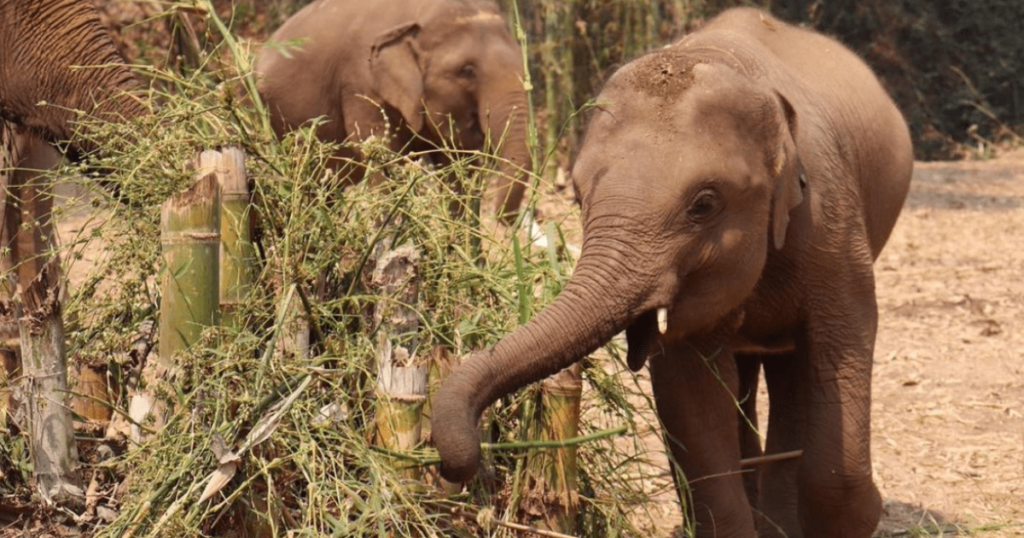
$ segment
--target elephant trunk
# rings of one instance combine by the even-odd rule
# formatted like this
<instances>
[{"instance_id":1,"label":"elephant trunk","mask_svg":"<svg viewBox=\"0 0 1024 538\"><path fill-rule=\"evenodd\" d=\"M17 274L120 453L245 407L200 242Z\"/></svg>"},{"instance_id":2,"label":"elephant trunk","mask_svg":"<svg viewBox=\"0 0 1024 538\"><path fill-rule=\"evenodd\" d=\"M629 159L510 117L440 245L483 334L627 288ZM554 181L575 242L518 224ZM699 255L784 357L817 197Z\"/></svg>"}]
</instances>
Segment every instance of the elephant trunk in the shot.
<instances>
[{"instance_id":1,"label":"elephant trunk","mask_svg":"<svg viewBox=\"0 0 1024 538\"><path fill-rule=\"evenodd\" d=\"M461 482L469 481L476 473L480 460L478 422L483 410L502 396L560 371L591 353L627 327L646 307L651 280L627 267L622 256L597 253L589 256L586 249L570 282L555 301L532 320L496 344L492 349L472 354L442 385L434 404L432 415L434 441L442 459L441 475L447 480Z\"/></svg>"},{"instance_id":2,"label":"elephant trunk","mask_svg":"<svg viewBox=\"0 0 1024 538\"><path fill-rule=\"evenodd\" d=\"M522 201L532 164L527 142L527 130L528 110L526 93L520 89L499 99L481 99L480 118L486 118L486 127L493 145L499 147L499 161L496 180L496 213L508 225L515 220ZM513 83L521 87L521 82L516 78Z\"/></svg>"}]
</instances>

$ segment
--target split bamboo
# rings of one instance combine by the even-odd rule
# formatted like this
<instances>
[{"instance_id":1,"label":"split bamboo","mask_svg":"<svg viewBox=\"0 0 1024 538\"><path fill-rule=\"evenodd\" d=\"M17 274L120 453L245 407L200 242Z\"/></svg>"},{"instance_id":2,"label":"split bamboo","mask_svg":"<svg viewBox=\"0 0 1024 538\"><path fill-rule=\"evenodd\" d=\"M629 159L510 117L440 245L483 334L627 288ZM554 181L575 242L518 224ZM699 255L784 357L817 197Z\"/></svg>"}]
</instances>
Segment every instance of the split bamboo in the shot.
<instances>
[{"instance_id":1,"label":"split bamboo","mask_svg":"<svg viewBox=\"0 0 1024 538\"><path fill-rule=\"evenodd\" d=\"M219 306L221 325L230 331L236 331L242 328L244 320L239 319L239 311L251 290L253 281L252 268L254 253L250 230L250 195L245 167L244 154L239 148L227 148L222 151L206 150L199 154L197 168L201 176L211 172L215 173L221 189Z\"/></svg>"},{"instance_id":2,"label":"split bamboo","mask_svg":"<svg viewBox=\"0 0 1024 538\"><path fill-rule=\"evenodd\" d=\"M59 164L61 157L52 146L28 132L3 123L0 127L0 159L8 163L3 171L3 219L7 229L4 239L12 251L4 262L4 279L13 276L17 283L14 302L6 304L5 314L16 319L21 343L22 374L17 382L17 392L24 424L31 437L33 472L37 492L46 503L81 505L85 499L75 474L78 458L68 400L68 386L64 332L60 301L60 262L53 254L52 190L47 177L37 171L50 169Z\"/></svg>"},{"instance_id":3,"label":"split bamboo","mask_svg":"<svg viewBox=\"0 0 1024 538\"><path fill-rule=\"evenodd\" d=\"M417 266L419 254L415 247L408 244L392 249L382 241L373 275L373 284L380 296L373 318L378 330L377 379L376 444L390 450L403 451L414 449L421 441L421 420L423 408L427 398L427 382L428 368L417 356L419 321L415 308L419 289ZM419 467L406 467L401 474L409 479L418 479L422 476ZM396 465L402 464L396 459Z\"/></svg>"},{"instance_id":4,"label":"split bamboo","mask_svg":"<svg viewBox=\"0 0 1024 538\"><path fill-rule=\"evenodd\" d=\"M577 468L576 445L565 447L534 451L529 457L527 468L529 479L527 490L523 497L522 508L535 526L562 533L573 534L579 501L577 489L578 473ZM543 381L541 385L539 439L546 441L563 441L578 436L581 405L582 386L581 367L578 363Z\"/></svg>"}]
</instances>

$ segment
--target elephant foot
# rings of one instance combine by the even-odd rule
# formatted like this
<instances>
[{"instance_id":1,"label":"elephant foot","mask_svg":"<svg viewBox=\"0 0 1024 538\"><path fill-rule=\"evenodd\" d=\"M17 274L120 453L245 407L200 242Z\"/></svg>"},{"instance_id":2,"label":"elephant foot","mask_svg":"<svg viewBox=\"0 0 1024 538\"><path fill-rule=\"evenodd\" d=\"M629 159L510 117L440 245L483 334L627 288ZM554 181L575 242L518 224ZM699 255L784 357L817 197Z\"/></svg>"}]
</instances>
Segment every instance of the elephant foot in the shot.
<instances>
[{"instance_id":1,"label":"elephant foot","mask_svg":"<svg viewBox=\"0 0 1024 538\"><path fill-rule=\"evenodd\" d=\"M882 508L881 496L870 477L843 477L834 474L802 490L801 497L804 536L824 536L840 538L868 538L872 536L881 518Z\"/></svg>"}]
</instances>

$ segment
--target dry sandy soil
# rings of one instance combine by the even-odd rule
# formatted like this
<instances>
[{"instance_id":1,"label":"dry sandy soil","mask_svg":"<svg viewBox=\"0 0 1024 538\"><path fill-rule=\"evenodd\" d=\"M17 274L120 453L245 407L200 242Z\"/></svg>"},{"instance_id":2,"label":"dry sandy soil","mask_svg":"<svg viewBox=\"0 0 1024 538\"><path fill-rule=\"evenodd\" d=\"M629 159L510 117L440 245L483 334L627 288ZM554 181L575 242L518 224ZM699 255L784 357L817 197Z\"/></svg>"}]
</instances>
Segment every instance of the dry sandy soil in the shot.
<instances>
[{"instance_id":1,"label":"dry sandy soil","mask_svg":"<svg viewBox=\"0 0 1024 538\"><path fill-rule=\"evenodd\" d=\"M1024 536L1024 149L987 162L917 163L911 193L898 225L876 265L880 326L876 346L873 393L873 450L876 480L886 500L886 515L879 532L912 531L920 526L945 529L945 534L968 533L989 537Z\"/></svg>"}]
</instances>

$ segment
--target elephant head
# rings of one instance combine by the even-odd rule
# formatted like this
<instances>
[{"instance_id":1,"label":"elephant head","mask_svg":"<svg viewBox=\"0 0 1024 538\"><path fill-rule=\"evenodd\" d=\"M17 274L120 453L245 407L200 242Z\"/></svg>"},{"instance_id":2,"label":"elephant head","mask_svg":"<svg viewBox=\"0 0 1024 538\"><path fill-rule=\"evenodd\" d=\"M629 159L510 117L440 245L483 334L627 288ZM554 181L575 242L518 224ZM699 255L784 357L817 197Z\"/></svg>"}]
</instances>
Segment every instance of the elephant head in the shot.
<instances>
[{"instance_id":1,"label":"elephant head","mask_svg":"<svg viewBox=\"0 0 1024 538\"><path fill-rule=\"evenodd\" d=\"M426 3L424 8L410 20L386 31L376 37L371 48L370 67L374 92L387 104L397 110L412 130L436 144L453 143L457 148L478 149L489 147L499 149L499 169L498 210L508 219L518 207L524 194L524 177L530 166L530 155L526 144L527 98L523 83L524 70L520 48L510 35L506 21L492 2L474 0L466 2L439 1Z\"/></svg>"},{"instance_id":2,"label":"elephant head","mask_svg":"<svg viewBox=\"0 0 1024 538\"><path fill-rule=\"evenodd\" d=\"M443 383L435 404L433 435L443 461L441 472L448 480L465 481L473 477L480 460L477 423L483 410L501 396L550 375L576 362L626 329L629 365L637 370L659 342L673 342L737 322L744 302L756 287L769 255L786 244L790 211L802 202L801 175L795 140L797 118L786 98L738 63L732 53L687 52L677 47L649 54L617 71L600 95L571 177L582 209L584 237L580 258L571 280L556 300L536 317L486 351L473 354ZM658 309L667 311L667 331L662 335L657 322Z\"/></svg>"},{"instance_id":3,"label":"elephant head","mask_svg":"<svg viewBox=\"0 0 1024 538\"><path fill-rule=\"evenodd\" d=\"M0 0L0 118L25 127L51 142L69 141L69 149L74 153L96 149L89 140L73 137L77 109L93 116L111 121L121 121L146 114L143 104L123 93L135 86L134 78L116 51L91 2L80 0Z\"/></svg>"}]
</instances>

